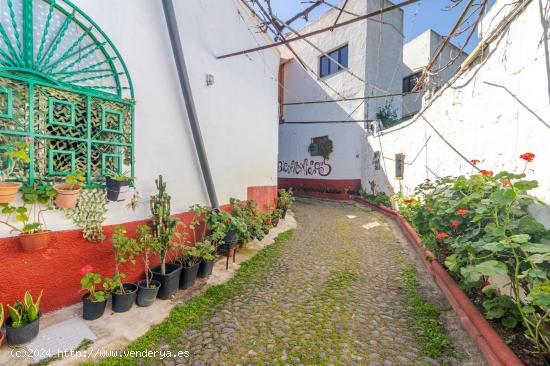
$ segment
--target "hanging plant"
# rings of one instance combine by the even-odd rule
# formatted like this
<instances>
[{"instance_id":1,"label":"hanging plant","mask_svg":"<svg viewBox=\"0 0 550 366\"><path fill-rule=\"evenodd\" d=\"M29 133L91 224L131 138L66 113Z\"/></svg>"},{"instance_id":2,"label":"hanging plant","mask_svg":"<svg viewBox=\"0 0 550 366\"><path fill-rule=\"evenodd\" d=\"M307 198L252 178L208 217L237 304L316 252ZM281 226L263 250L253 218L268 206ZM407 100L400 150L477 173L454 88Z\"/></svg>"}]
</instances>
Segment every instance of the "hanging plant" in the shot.
<instances>
[{"instance_id":1,"label":"hanging plant","mask_svg":"<svg viewBox=\"0 0 550 366\"><path fill-rule=\"evenodd\" d=\"M104 190L98 189L88 189L82 191L76 208L66 210L66 216L72 220L75 225L83 229L83 237L90 242L101 242L105 237L103 230L102 225L106 218L107 206L106 194Z\"/></svg>"},{"instance_id":2,"label":"hanging plant","mask_svg":"<svg viewBox=\"0 0 550 366\"><path fill-rule=\"evenodd\" d=\"M308 148L308 150L312 156L322 156L324 160L328 160L330 155L333 151L333 142L326 136L318 137L312 138L311 143Z\"/></svg>"}]
</instances>

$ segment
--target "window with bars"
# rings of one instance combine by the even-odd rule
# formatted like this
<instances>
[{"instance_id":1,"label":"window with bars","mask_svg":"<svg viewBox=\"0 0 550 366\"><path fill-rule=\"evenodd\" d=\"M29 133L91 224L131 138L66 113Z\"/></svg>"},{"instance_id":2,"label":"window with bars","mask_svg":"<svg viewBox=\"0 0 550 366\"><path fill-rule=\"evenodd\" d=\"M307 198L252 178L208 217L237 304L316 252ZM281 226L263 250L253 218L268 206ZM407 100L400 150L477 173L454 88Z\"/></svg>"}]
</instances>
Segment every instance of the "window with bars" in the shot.
<instances>
[{"instance_id":1,"label":"window with bars","mask_svg":"<svg viewBox=\"0 0 550 366\"><path fill-rule=\"evenodd\" d=\"M341 70L348 68L348 45L346 45L328 53L327 53L329 57L322 55L320 59L319 73L321 77L324 77L335 73Z\"/></svg>"}]
</instances>

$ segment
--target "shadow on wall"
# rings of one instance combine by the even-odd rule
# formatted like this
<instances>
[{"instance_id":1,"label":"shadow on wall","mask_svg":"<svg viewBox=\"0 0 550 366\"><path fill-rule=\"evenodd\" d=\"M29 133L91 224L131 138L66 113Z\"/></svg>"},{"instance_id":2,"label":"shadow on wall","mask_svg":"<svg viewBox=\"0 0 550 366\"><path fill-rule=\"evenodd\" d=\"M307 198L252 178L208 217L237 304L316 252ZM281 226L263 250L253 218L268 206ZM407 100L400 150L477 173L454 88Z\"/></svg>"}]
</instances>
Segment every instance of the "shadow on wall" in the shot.
<instances>
[{"instance_id":1,"label":"shadow on wall","mask_svg":"<svg viewBox=\"0 0 550 366\"><path fill-rule=\"evenodd\" d=\"M294 105L284 105L284 122L280 127L278 176L279 174L279 187L292 187L296 190L333 193L357 192L362 185L364 171L366 131L364 127L366 105L363 100L342 102ZM298 61L292 60L285 65L285 102L288 103L335 99L340 97L300 65ZM319 156L312 156L308 150L312 137L328 136L333 141L333 151L327 160ZM357 83L348 83L347 74L342 72L324 78L324 81L339 91ZM363 88L355 90L351 89L340 93L346 97L362 96Z\"/></svg>"}]
</instances>

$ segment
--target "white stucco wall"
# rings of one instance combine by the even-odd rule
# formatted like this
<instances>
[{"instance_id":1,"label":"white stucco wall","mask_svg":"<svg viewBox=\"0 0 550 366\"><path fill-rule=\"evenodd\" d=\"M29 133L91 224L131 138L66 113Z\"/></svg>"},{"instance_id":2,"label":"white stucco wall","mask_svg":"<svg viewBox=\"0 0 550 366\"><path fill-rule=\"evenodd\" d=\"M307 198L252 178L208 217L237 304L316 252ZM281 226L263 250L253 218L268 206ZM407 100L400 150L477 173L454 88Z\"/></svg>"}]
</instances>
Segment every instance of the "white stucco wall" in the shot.
<instances>
[{"instance_id":1,"label":"white stucco wall","mask_svg":"<svg viewBox=\"0 0 550 366\"><path fill-rule=\"evenodd\" d=\"M403 46L403 63L404 65L403 78L423 69L429 64L431 58L435 53L442 42L445 39L430 28ZM432 89L440 86L447 82L457 71L467 55L450 42L445 47L433 65L432 70L438 70L454 59L450 65L441 71L440 75L430 77L427 88ZM416 113L422 108L424 93L416 93L403 96L403 115L408 116Z\"/></svg>"},{"instance_id":2,"label":"white stucco wall","mask_svg":"<svg viewBox=\"0 0 550 366\"><path fill-rule=\"evenodd\" d=\"M295 58L284 65L284 103L292 103L310 101L361 97L401 92L402 34L403 13L399 9L365 21L361 21L307 38L310 42L325 52L329 52L342 46L348 44L348 67L358 78L343 70L319 80L319 59L322 53L306 41L300 40L292 43L292 47L300 57L316 74L306 71ZM309 176L281 171L278 177L285 178L335 179L360 179L362 170L361 147L365 134L363 122L351 123L346 121L373 119L379 107L385 104L385 97L367 102L361 100L302 105L285 105L283 116L286 123L281 125L279 136L279 161L285 163L307 159L322 162L322 158L310 156L307 147L313 137L328 135L333 142L333 153L329 160L333 170L329 176ZM354 14L365 14L379 9L380 5L389 6L390 2L383 4L378 0L350 0L345 9ZM301 34L333 25L339 11L333 8L297 32ZM344 121L345 123L333 123L297 124L297 122L311 122ZM351 19L356 15L343 13L339 22ZM394 104L400 112L400 99L395 99Z\"/></svg>"},{"instance_id":3,"label":"white stucco wall","mask_svg":"<svg viewBox=\"0 0 550 366\"><path fill-rule=\"evenodd\" d=\"M268 41L263 35L255 33L254 21L245 9L232 0L187 0L174 1L189 75L199 120L214 182L220 204L228 203L230 197L245 199L247 186L273 186L277 184L278 114L277 95L279 55L275 49L217 61L216 55L257 46ZM90 16L107 34L119 50L127 65L133 80L136 100L135 119L135 167L136 185L143 198L142 206L134 213L126 208L127 202L109 204L109 213L105 224L121 223L145 218L150 215L148 197L157 191L153 180L161 173L167 182L174 213L186 211L193 203L207 204L208 200L199 167L183 101L161 2L146 0L75 0L74 3ZM53 212L46 217L49 230L73 228L71 221L65 218L61 212ZM213 74L216 82L213 86L206 86L206 74ZM7 236L8 232L2 227L0 235Z\"/></svg>"},{"instance_id":4,"label":"white stucco wall","mask_svg":"<svg viewBox=\"0 0 550 366\"><path fill-rule=\"evenodd\" d=\"M470 174L473 170L466 160L480 159L479 168L497 172L502 170L523 171L524 163L518 156L525 152L532 152L538 155L527 171L529 177L538 180L540 187L532 192L546 202L550 202L550 185L548 143L550 136L550 58L548 49L548 15L538 1L532 1L503 34L485 52L484 61L474 66L449 86L443 92L423 114L409 123L392 128L368 139L365 176L362 184L368 187L368 180L375 179L379 189L392 193L402 190L406 194L412 193L414 188L425 179L451 175ZM398 152L406 155L405 179L401 181L394 180L395 172L393 158ZM512 1L499 0L483 19L485 27L497 13L502 17L501 5ZM381 171L375 171L371 162L373 151L383 151L385 160ZM535 208L539 218L550 225L548 208ZM459 156L450 145L459 151L466 159ZM510 11L514 6L506 6L503 11Z\"/></svg>"}]
</instances>

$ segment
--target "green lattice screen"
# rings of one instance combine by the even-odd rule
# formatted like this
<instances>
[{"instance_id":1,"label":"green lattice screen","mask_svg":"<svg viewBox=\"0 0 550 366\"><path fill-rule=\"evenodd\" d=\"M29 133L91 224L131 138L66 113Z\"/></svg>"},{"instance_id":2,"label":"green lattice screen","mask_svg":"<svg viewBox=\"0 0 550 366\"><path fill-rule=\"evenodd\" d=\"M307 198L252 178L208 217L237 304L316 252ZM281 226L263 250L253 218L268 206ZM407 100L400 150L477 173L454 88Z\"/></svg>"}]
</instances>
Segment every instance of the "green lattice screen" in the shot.
<instances>
[{"instance_id":1,"label":"green lattice screen","mask_svg":"<svg viewBox=\"0 0 550 366\"><path fill-rule=\"evenodd\" d=\"M77 169L86 172L88 186L97 186L105 174L111 172L133 172L133 92L131 80L123 60L113 44L95 22L68 0L0 0L0 57L0 151L5 149L24 136L34 137L30 164L16 166L17 178L33 183L37 181L57 181Z\"/></svg>"}]
</instances>

